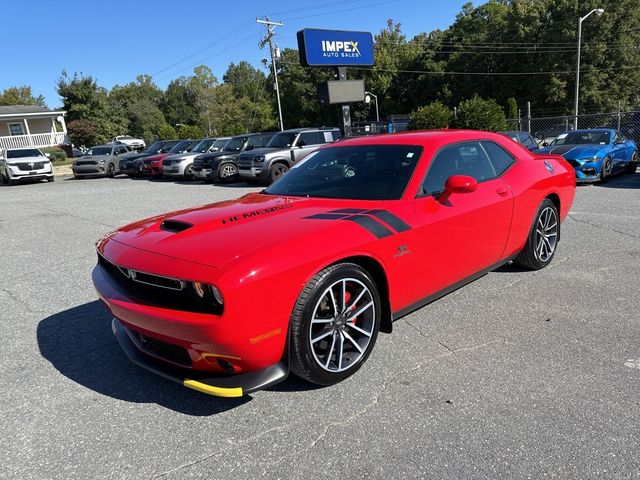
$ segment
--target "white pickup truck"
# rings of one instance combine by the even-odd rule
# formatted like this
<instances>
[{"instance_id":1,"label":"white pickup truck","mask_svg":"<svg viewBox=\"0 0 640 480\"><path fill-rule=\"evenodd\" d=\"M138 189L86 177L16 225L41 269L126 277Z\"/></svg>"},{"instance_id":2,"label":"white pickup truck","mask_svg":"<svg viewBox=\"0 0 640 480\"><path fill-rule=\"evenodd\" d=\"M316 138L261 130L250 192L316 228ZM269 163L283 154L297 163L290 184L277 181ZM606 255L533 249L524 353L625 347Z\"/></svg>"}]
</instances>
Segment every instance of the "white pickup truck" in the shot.
<instances>
[{"instance_id":1,"label":"white pickup truck","mask_svg":"<svg viewBox=\"0 0 640 480\"><path fill-rule=\"evenodd\" d=\"M23 181L36 180L46 180L49 182L54 182L54 175L51 160L37 148L30 147L24 148L0 150L0 181L4 184L11 184Z\"/></svg>"}]
</instances>

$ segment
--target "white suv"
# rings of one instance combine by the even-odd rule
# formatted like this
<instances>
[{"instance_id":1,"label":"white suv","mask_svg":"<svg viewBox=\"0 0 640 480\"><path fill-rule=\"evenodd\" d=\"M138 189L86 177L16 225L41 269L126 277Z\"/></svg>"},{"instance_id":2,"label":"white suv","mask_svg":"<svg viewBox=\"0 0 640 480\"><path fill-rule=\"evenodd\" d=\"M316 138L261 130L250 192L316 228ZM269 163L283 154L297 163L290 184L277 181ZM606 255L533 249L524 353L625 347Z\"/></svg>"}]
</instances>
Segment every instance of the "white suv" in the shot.
<instances>
[{"instance_id":1,"label":"white suv","mask_svg":"<svg viewBox=\"0 0 640 480\"><path fill-rule=\"evenodd\" d=\"M25 180L41 180L45 179L50 182L54 182L54 175L51 161L37 148L29 147L31 148L8 149L0 152L0 181L3 183L13 184Z\"/></svg>"},{"instance_id":2,"label":"white suv","mask_svg":"<svg viewBox=\"0 0 640 480\"><path fill-rule=\"evenodd\" d=\"M138 151L144 150L146 148L146 144L144 140L127 135L122 135L120 136L116 136L114 140L115 143L120 143L128 146L132 149Z\"/></svg>"}]
</instances>

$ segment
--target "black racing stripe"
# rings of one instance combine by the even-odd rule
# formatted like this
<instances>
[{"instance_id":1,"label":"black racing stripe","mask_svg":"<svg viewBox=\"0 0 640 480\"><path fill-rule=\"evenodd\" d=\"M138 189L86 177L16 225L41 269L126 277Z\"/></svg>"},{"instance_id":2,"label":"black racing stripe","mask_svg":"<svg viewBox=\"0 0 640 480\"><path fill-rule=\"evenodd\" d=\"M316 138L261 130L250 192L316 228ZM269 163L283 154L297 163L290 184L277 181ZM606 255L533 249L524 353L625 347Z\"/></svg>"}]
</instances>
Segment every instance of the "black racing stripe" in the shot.
<instances>
[{"instance_id":1,"label":"black racing stripe","mask_svg":"<svg viewBox=\"0 0 640 480\"><path fill-rule=\"evenodd\" d=\"M362 215L353 215L348 217L344 218L344 220L352 221L358 224L367 230L378 238L384 238L393 235L393 232L377 221L370 217Z\"/></svg>"},{"instance_id":2,"label":"black racing stripe","mask_svg":"<svg viewBox=\"0 0 640 480\"><path fill-rule=\"evenodd\" d=\"M371 210L370 212L366 212L380 219L397 231L399 233L406 231L411 229L411 226L398 217L392 213L388 211L384 210Z\"/></svg>"},{"instance_id":3,"label":"black racing stripe","mask_svg":"<svg viewBox=\"0 0 640 480\"><path fill-rule=\"evenodd\" d=\"M349 215L345 214L325 213L320 213L322 214L317 214L306 217L303 218L308 219L313 219L334 220L339 220L344 218Z\"/></svg>"},{"instance_id":4,"label":"black racing stripe","mask_svg":"<svg viewBox=\"0 0 640 480\"><path fill-rule=\"evenodd\" d=\"M366 211L365 209L360 209L347 208L343 209L333 210L327 213L338 214L357 214L362 213Z\"/></svg>"}]
</instances>

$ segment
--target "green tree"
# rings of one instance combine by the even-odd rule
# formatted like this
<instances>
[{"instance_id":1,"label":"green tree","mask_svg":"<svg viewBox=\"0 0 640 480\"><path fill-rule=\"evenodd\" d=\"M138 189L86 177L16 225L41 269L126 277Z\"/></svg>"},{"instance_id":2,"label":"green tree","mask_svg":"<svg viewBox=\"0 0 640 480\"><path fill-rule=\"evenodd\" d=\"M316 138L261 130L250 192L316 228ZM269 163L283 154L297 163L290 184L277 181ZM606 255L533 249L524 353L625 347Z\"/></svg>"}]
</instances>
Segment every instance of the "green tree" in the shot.
<instances>
[{"instance_id":1,"label":"green tree","mask_svg":"<svg viewBox=\"0 0 640 480\"><path fill-rule=\"evenodd\" d=\"M23 86L8 87L0 93L0 105L36 105L46 107L45 101L43 95L33 96L32 89L28 84Z\"/></svg>"},{"instance_id":2,"label":"green tree","mask_svg":"<svg viewBox=\"0 0 640 480\"><path fill-rule=\"evenodd\" d=\"M194 124L200 122L200 115L196 105L195 93L190 89L188 84L189 78L184 76L173 80L169 83L165 91L159 106L164 115L167 122L171 125L175 125L179 123L190 124Z\"/></svg>"},{"instance_id":3,"label":"green tree","mask_svg":"<svg viewBox=\"0 0 640 480\"><path fill-rule=\"evenodd\" d=\"M517 102L515 98L510 96L507 100L507 117L510 119L515 119L519 117L519 114Z\"/></svg>"},{"instance_id":4,"label":"green tree","mask_svg":"<svg viewBox=\"0 0 640 480\"><path fill-rule=\"evenodd\" d=\"M459 128L494 131L506 130L506 123L504 113L496 101L492 99L486 100L476 95L470 99L462 101L458 108L458 113L456 121L456 127Z\"/></svg>"},{"instance_id":5,"label":"green tree","mask_svg":"<svg viewBox=\"0 0 640 480\"><path fill-rule=\"evenodd\" d=\"M448 128L453 118L453 112L440 101L434 101L434 102L414 110L411 114L410 128L414 130L437 129Z\"/></svg>"},{"instance_id":6,"label":"green tree","mask_svg":"<svg viewBox=\"0 0 640 480\"><path fill-rule=\"evenodd\" d=\"M174 128L170 125L165 123L163 126L161 126L157 134L158 138L158 140L171 140L179 138Z\"/></svg>"},{"instance_id":7,"label":"green tree","mask_svg":"<svg viewBox=\"0 0 640 480\"><path fill-rule=\"evenodd\" d=\"M185 139L199 139L204 137L204 133L202 129L198 126L192 125L179 124L177 131L177 137Z\"/></svg>"},{"instance_id":8,"label":"green tree","mask_svg":"<svg viewBox=\"0 0 640 480\"><path fill-rule=\"evenodd\" d=\"M64 70L57 82L57 91L63 102L63 110L67 111L66 118L69 123L75 120L87 120L96 127L94 142L99 143L110 141L117 135L126 131L127 121L120 113L112 110L109 105L107 89L98 86L97 81L90 76L75 73L71 79Z\"/></svg>"}]
</instances>

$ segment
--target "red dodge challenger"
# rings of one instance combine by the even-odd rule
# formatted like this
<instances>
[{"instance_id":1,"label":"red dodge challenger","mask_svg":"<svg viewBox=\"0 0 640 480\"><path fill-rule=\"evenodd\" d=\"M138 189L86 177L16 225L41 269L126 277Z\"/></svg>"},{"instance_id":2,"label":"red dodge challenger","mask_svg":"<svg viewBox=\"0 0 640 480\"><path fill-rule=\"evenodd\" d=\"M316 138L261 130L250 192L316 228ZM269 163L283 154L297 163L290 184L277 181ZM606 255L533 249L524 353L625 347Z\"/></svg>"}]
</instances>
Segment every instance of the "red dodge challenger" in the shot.
<instances>
[{"instance_id":1,"label":"red dodge challenger","mask_svg":"<svg viewBox=\"0 0 640 480\"><path fill-rule=\"evenodd\" d=\"M573 168L559 155L536 155L502 135L478 131L449 131L411 133L350 139L320 149L305 158L268 189L233 200L179 211L143 220L110 233L97 243L98 261L92 277L99 296L113 315L113 332L126 354L138 365L200 392L234 398L283 381L290 371L311 382L328 386L356 373L371 353L379 331L391 333L393 321L510 261L531 269L541 269L551 262L560 238L560 225L571 207L576 186Z\"/></svg>"}]
</instances>

